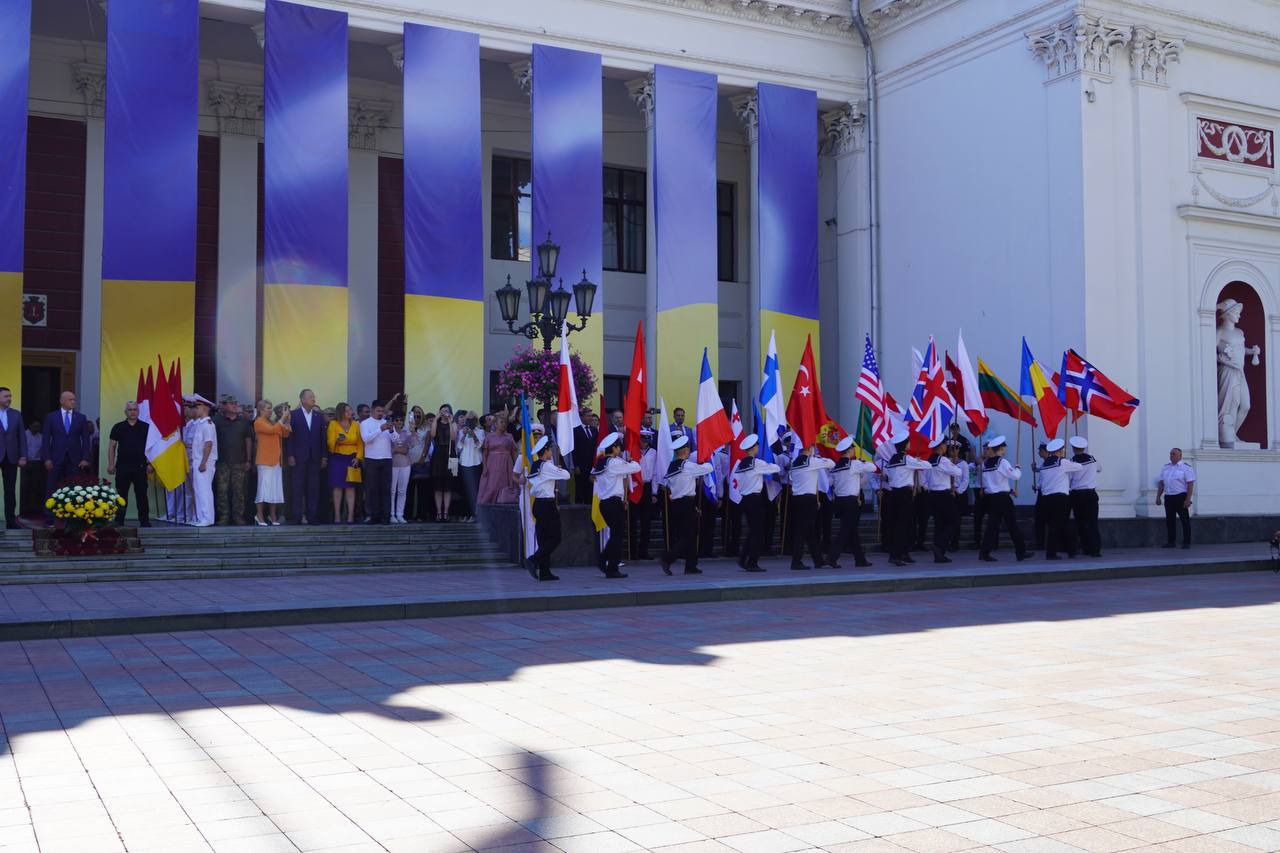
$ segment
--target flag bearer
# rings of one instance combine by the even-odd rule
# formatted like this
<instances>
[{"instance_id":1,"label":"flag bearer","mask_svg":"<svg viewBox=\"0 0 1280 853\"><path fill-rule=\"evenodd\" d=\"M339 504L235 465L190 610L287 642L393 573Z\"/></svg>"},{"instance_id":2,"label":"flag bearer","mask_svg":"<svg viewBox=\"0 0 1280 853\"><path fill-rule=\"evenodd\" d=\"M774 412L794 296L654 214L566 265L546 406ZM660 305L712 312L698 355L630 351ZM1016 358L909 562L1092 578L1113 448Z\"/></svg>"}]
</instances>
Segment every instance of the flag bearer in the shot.
<instances>
[{"instance_id":1,"label":"flag bearer","mask_svg":"<svg viewBox=\"0 0 1280 853\"><path fill-rule=\"evenodd\" d=\"M619 570L622 547L626 533L626 514L623 501L631 475L641 471L639 462L624 460L621 456L621 442L622 434L619 430L608 435L600 443L601 458L593 469L595 495L599 498L601 514L609 528L609 539L601 554L601 572L608 578L623 578L628 576Z\"/></svg>"},{"instance_id":2,"label":"flag bearer","mask_svg":"<svg viewBox=\"0 0 1280 853\"><path fill-rule=\"evenodd\" d=\"M663 553L661 563L664 574L671 575L671 565L678 560L684 559L684 574L700 574L701 570L697 568L698 553L697 542L698 519L697 492L701 478L713 471L712 463L698 463L690 460L691 445L687 436L681 435L672 441L673 458L665 475L670 491L669 515L671 526L670 548Z\"/></svg>"},{"instance_id":3,"label":"flag bearer","mask_svg":"<svg viewBox=\"0 0 1280 853\"><path fill-rule=\"evenodd\" d=\"M1061 439L1055 438L1046 444L1047 455L1042 464L1040 474L1040 488L1047 528L1046 549L1046 559L1055 560L1059 558L1058 551L1065 550L1069 557L1074 557L1076 552L1075 545L1069 534L1068 527L1071 506L1069 494L1070 488L1070 475L1083 471L1083 465L1064 458L1066 443Z\"/></svg>"},{"instance_id":4,"label":"flag bearer","mask_svg":"<svg viewBox=\"0 0 1280 853\"><path fill-rule=\"evenodd\" d=\"M834 494L834 509L840 523L839 537L835 537L826 563L833 568L841 568L838 561L840 555L851 549L855 556L855 565L860 568L871 566L861 542L858 528L862 501L862 478L875 472L876 467L873 463L857 460L853 436L847 436L837 444L836 449L841 456L830 473Z\"/></svg>"},{"instance_id":5,"label":"flag bearer","mask_svg":"<svg viewBox=\"0 0 1280 853\"><path fill-rule=\"evenodd\" d=\"M557 481L570 480L570 472L556 465L552 458L552 447L548 438L543 435L532 447L533 462L527 478L530 488L537 546L537 550L525 562L530 575L540 581L554 581L560 579L550 571L550 557L561 542L561 523L556 500Z\"/></svg>"},{"instance_id":6,"label":"flag bearer","mask_svg":"<svg viewBox=\"0 0 1280 853\"><path fill-rule=\"evenodd\" d=\"M659 473L654 471L657 455L653 440L655 434L652 429L642 428L640 432L641 440L641 449L640 464L641 496L630 515L632 555L634 559L650 559L649 547L652 534L652 522L657 500L652 485L655 476Z\"/></svg>"},{"instance_id":7,"label":"flag bearer","mask_svg":"<svg viewBox=\"0 0 1280 853\"><path fill-rule=\"evenodd\" d=\"M1088 442L1082 435L1070 438L1070 443L1075 452L1072 461L1083 466L1081 470L1070 475L1070 499L1082 550L1088 556L1101 557L1101 545L1098 521L1099 506L1096 488L1097 474L1102 470L1096 458L1087 452Z\"/></svg>"},{"instance_id":8,"label":"flag bearer","mask_svg":"<svg viewBox=\"0 0 1280 853\"><path fill-rule=\"evenodd\" d=\"M742 501L743 511L747 518L749 528L744 547L738 559L739 566L749 572L761 572L766 571L757 564L765 546L765 538L772 529L769 520L769 501L763 490L763 477L780 472L779 465L758 460L758 437L754 433L744 437L738 447L746 454L738 463L734 471Z\"/></svg>"},{"instance_id":9,"label":"flag bearer","mask_svg":"<svg viewBox=\"0 0 1280 853\"><path fill-rule=\"evenodd\" d=\"M816 444L802 449L793 461L790 472L792 494L790 516L792 542L791 547L791 569L795 571L810 569L803 561L806 547L814 559L815 567L822 568L825 564L825 555L821 548L821 537L818 528L819 508L818 504L819 478L822 472L832 470L835 465L834 461L817 454Z\"/></svg>"},{"instance_id":10,"label":"flag bearer","mask_svg":"<svg viewBox=\"0 0 1280 853\"><path fill-rule=\"evenodd\" d=\"M891 436L890 442L895 450L883 466L885 491L884 503L885 511L885 532L888 537L890 561L895 566L903 566L914 561L910 556L915 530L914 485L916 471L931 471L931 463L906 454L910 435L904 431Z\"/></svg>"},{"instance_id":11,"label":"flag bearer","mask_svg":"<svg viewBox=\"0 0 1280 853\"><path fill-rule=\"evenodd\" d=\"M945 553L951 546L954 529L958 526L955 502L955 478L961 475L961 470L945 453L946 437L944 433L930 443L931 454L928 460L931 468L922 475L925 482L925 499L934 524L934 543L933 550L935 563L948 563L952 560Z\"/></svg>"},{"instance_id":12,"label":"flag bearer","mask_svg":"<svg viewBox=\"0 0 1280 853\"><path fill-rule=\"evenodd\" d=\"M1002 522L1014 545L1016 557L1020 561L1028 557L1025 542L1018 527L1011 494L1013 483L1022 477L1022 470L1006 460L1007 440L1001 435L992 439L988 445L990 455L983 462L981 477L986 524L980 550L980 558L985 561L997 561L991 552L996 548Z\"/></svg>"},{"instance_id":13,"label":"flag bearer","mask_svg":"<svg viewBox=\"0 0 1280 853\"><path fill-rule=\"evenodd\" d=\"M947 457L957 468L959 473L953 477L954 507L952 534L949 550L954 552L959 551L962 521L968 509L968 491L970 482L971 464L966 458L967 452L962 444L952 437L946 442Z\"/></svg>"}]
</instances>

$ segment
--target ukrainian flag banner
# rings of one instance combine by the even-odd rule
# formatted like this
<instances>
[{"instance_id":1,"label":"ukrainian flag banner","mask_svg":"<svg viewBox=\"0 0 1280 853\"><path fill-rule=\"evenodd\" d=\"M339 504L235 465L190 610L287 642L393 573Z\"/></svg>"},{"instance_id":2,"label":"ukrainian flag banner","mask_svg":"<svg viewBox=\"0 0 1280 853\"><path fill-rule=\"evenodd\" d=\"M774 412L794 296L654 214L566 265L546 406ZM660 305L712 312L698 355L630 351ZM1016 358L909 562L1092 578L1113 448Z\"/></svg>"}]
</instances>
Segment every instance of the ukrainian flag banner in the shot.
<instances>
[{"instance_id":1,"label":"ukrainian flag banner","mask_svg":"<svg viewBox=\"0 0 1280 853\"><path fill-rule=\"evenodd\" d=\"M482 192L482 162L479 47L477 34L407 23L404 27L404 190L406 391L428 411L447 401L456 408L479 409L483 403L480 394L487 385L484 372L484 274Z\"/></svg>"},{"instance_id":2,"label":"ukrainian flag banner","mask_svg":"<svg viewBox=\"0 0 1280 853\"><path fill-rule=\"evenodd\" d=\"M107 34L102 273L100 412L115 413L136 395L138 366L154 362L158 354L193 363L197 187L199 18L198 0L117 0L111 4Z\"/></svg>"},{"instance_id":3,"label":"ukrainian flag banner","mask_svg":"<svg viewBox=\"0 0 1280 853\"><path fill-rule=\"evenodd\" d=\"M785 357L803 352L806 338L811 338L815 354L820 351L819 334L817 152L817 99L814 91L763 83L758 85L758 196L760 233L756 235L760 261L760 307L759 328L776 330L779 352Z\"/></svg>"},{"instance_id":4,"label":"ukrainian flag banner","mask_svg":"<svg viewBox=\"0 0 1280 853\"><path fill-rule=\"evenodd\" d=\"M598 288L591 319L586 330L574 334L575 347L582 359L592 366L598 376L603 376L603 227L601 205L603 194L602 108L602 62L599 54L535 44L532 50L532 244L538 244L550 236L561 246L557 274L569 291L584 273ZM531 276L538 273L537 251L533 252ZM569 323L579 322L575 312L570 312Z\"/></svg>"},{"instance_id":5,"label":"ukrainian flag banner","mask_svg":"<svg viewBox=\"0 0 1280 853\"><path fill-rule=\"evenodd\" d=\"M656 235L656 358L657 388L672 399L673 406L692 410L696 401L695 388L688 380L688 365L696 362L705 343L718 341L716 162L717 79L714 75L659 65L653 71L654 103L654 170L653 179ZM718 358L711 358L711 371L717 371ZM709 351L718 355L718 345Z\"/></svg>"},{"instance_id":6,"label":"ukrainian flag banner","mask_svg":"<svg viewBox=\"0 0 1280 853\"><path fill-rule=\"evenodd\" d=\"M314 390L323 407L347 399L348 307L348 60L347 14L275 0L267 0L265 20L264 137L264 275L262 382L264 396L276 400L293 400L305 386Z\"/></svg>"},{"instance_id":7,"label":"ukrainian flag banner","mask_svg":"<svg viewBox=\"0 0 1280 853\"><path fill-rule=\"evenodd\" d=\"M0 0L0 372L1 382L12 389L14 408L21 408L22 313L26 147L30 50L31 10L30 0Z\"/></svg>"}]
</instances>

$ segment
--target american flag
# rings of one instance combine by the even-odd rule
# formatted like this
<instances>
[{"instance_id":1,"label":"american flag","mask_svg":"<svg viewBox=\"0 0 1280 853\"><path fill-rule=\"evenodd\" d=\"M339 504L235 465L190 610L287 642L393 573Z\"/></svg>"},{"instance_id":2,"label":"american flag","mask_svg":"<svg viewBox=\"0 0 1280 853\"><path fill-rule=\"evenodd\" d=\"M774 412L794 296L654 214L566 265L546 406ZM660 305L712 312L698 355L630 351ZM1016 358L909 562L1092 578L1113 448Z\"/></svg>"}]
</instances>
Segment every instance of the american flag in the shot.
<instances>
[{"instance_id":1,"label":"american flag","mask_svg":"<svg viewBox=\"0 0 1280 853\"><path fill-rule=\"evenodd\" d=\"M872 424L874 439L877 445L889 441L891 426L886 415L885 391L881 382L877 362L870 338L868 333L865 339L864 357L855 392L855 398L867 405L872 414Z\"/></svg>"}]
</instances>

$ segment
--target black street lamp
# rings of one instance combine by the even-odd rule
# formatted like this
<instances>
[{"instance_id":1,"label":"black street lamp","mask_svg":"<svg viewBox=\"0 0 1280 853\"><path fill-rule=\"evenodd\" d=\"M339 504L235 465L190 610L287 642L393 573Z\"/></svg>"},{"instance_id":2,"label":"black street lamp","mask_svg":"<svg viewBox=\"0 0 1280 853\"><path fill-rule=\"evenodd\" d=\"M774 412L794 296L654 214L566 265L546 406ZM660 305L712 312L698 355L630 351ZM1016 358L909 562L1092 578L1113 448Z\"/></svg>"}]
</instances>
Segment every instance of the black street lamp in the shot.
<instances>
[{"instance_id":1,"label":"black street lamp","mask_svg":"<svg viewBox=\"0 0 1280 853\"><path fill-rule=\"evenodd\" d=\"M542 337L544 351L550 351L553 339L559 337L563 326L565 335L585 329L592 312L597 286L588 280L584 268L582 280L573 286L572 294L564 288L563 278L553 290L560 251L560 246L552 241L549 232L547 239L536 247L540 271L536 277L526 282L531 320L517 328L515 324L519 314L521 292L512 285L509 274L505 285L495 291L501 315L512 334L523 335L531 341ZM571 298L575 306L580 322L576 324L567 321Z\"/></svg>"}]
</instances>

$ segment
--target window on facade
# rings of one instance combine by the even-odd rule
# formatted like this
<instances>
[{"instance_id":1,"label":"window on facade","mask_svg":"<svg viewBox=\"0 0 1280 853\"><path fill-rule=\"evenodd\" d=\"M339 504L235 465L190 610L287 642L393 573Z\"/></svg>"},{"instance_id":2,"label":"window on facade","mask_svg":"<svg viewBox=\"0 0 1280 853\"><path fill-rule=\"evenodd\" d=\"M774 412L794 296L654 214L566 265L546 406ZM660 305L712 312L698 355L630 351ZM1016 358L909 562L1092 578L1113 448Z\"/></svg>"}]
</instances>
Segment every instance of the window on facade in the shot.
<instances>
[{"instance_id":1,"label":"window on facade","mask_svg":"<svg viewBox=\"0 0 1280 853\"><path fill-rule=\"evenodd\" d=\"M718 380L718 390L722 405L726 412L731 412L732 405L739 393L740 387L740 383L736 380ZM740 418L742 415L740 408Z\"/></svg>"},{"instance_id":2,"label":"window on facade","mask_svg":"<svg viewBox=\"0 0 1280 853\"><path fill-rule=\"evenodd\" d=\"M719 281L736 281L736 185L728 182L717 182L717 255L718 277Z\"/></svg>"},{"instance_id":3,"label":"window on facade","mask_svg":"<svg viewBox=\"0 0 1280 853\"><path fill-rule=\"evenodd\" d=\"M646 266L646 179L644 171L606 167L603 174L604 192L603 223L603 265L605 270L644 273Z\"/></svg>"},{"instance_id":4,"label":"window on facade","mask_svg":"<svg viewBox=\"0 0 1280 853\"><path fill-rule=\"evenodd\" d=\"M625 375L610 375L606 374L603 379L602 390L606 406L609 412L623 407L629 383L629 377ZM603 420L607 420L607 413L600 413Z\"/></svg>"},{"instance_id":5,"label":"window on facade","mask_svg":"<svg viewBox=\"0 0 1280 853\"><path fill-rule=\"evenodd\" d=\"M531 224L532 212L531 187L531 161L527 158L494 156L492 160L491 255L492 259L530 261L532 256Z\"/></svg>"}]
</instances>

